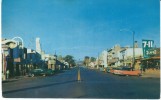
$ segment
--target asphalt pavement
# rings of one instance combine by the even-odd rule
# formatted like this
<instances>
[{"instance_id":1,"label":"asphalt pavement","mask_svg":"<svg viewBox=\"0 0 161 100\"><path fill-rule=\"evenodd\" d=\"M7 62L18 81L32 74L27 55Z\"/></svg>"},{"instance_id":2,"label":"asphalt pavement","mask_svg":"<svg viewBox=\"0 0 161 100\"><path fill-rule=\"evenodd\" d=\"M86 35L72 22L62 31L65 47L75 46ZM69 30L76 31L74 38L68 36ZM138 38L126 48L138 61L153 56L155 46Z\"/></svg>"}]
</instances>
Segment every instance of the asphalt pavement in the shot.
<instances>
[{"instance_id":1,"label":"asphalt pavement","mask_svg":"<svg viewBox=\"0 0 161 100\"><path fill-rule=\"evenodd\" d=\"M14 80L16 81L2 83L2 94L4 98L76 98L105 99L159 99L160 97L160 79L158 78L148 78L133 76L119 76L108 73L101 72L97 70L89 69L81 67L80 70L80 77L81 81L78 81L78 68L74 68L70 70L65 70L61 73L60 73L53 76L42 77L44 76L36 77L26 77L19 80Z\"/></svg>"}]
</instances>

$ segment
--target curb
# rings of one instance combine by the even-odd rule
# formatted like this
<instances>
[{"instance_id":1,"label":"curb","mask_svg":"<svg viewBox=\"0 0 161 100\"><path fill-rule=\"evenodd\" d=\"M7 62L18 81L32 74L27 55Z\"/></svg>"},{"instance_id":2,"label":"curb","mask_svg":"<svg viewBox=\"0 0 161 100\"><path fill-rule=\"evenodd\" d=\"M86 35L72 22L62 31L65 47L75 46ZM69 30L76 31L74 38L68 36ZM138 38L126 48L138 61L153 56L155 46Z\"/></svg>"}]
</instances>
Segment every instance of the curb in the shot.
<instances>
[{"instance_id":1,"label":"curb","mask_svg":"<svg viewBox=\"0 0 161 100\"><path fill-rule=\"evenodd\" d=\"M15 77L10 79L2 80L2 83L5 83L17 81L21 79L24 79L28 76L17 76L19 77Z\"/></svg>"},{"instance_id":2,"label":"curb","mask_svg":"<svg viewBox=\"0 0 161 100\"><path fill-rule=\"evenodd\" d=\"M140 77L147 78L160 78L160 76L152 75L143 75Z\"/></svg>"},{"instance_id":3,"label":"curb","mask_svg":"<svg viewBox=\"0 0 161 100\"><path fill-rule=\"evenodd\" d=\"M18 79L9 79L7 80L3 80L2 83L6 83L11 82L18 81Z\"/></svg>"}]
</instances>

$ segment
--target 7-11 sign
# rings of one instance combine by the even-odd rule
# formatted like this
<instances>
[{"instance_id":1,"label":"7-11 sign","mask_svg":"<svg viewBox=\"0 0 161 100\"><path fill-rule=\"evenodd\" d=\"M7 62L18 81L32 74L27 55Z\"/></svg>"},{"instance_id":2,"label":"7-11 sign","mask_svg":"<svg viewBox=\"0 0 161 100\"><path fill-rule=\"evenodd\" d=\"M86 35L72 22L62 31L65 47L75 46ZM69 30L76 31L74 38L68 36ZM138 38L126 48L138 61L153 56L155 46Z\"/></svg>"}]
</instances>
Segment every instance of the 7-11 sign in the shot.
<instances>
[{"instance_id":1,"label":"7-11 sign","mask_svg":"<svg viewBox=\"0 0 161 100\"><path fill-rule=\"evenodd\" d=\"M155 55L156 54L156 50L153 48L154 42L154 40L142 40L143 56L145 58L149 58L151 55Z\"/></svg>"}]
</instances>

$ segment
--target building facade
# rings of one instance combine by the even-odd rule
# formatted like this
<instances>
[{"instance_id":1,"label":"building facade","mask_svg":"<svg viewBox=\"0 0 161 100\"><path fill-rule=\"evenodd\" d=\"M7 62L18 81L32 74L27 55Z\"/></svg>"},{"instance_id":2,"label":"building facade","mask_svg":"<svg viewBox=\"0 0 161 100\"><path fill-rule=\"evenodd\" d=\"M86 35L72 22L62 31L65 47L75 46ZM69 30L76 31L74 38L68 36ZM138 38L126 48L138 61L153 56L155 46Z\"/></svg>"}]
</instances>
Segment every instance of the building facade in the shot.
<instances>
[{"instance_id":1,"label":"building facade","mask_svg":"<svg viewBox=\"0 0 161 100\"><path fill-rule=\"evenodd\" d=\"M108 66L112 67L116 67L120 65L118 65L119 57L119 52L121 49L120 45L115 45L115 46L107 51L107 60Z\"/></svg>"},{"instance_id":2,"label":"building facade","mask_svg":"<svg viewBox=\"0 0 161 100\"><path fill-rule=\"evenodd\" d=\"M140 60L143 56L143 53L142 48L134 48L134 56L133 53L133 48L125 48L121 50L120 53L119 59L120 65L118 66L128 66L132 67L133 61L133 56L135 59L135 64L134 68L138 70L139 69L141 68L139 66Z\"/></svg>"},{"instance_id":3,"label":"building facade","mask_svg":"<svg viewBox=\"0 0 161 100\"><path fill-rule=\"evenodd\" d=\"M105 50L100 53L102 54L100 54L98 59L100 60L97 62L99 62L99 66L106 68L107 66L107 51Z\"/></svg>"}]
</instances>

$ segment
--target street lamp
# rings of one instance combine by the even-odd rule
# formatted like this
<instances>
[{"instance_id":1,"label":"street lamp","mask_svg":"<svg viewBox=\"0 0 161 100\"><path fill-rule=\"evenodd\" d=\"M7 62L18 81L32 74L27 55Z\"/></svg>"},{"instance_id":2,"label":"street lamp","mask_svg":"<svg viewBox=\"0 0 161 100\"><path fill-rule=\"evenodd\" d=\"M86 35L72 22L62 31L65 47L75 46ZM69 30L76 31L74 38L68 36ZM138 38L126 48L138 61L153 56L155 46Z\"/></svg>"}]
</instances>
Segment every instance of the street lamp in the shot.
<instances>
[{"instance_id":1,"label":"street lamp","mask_svg":"<svg viewBox=\"0 0 161 100\"><path fill-rule=\"evenodd\" d=\"M134 31L127 29L123 29L119 31L127 31L132 33L133 37L133 61L132 68L134 68L135 60L135 56L134 43L134 37L135 31Z\"/></svg>"},{"instance_id":2,"label":"street lamp","mask_svg":"<svg viewBox=\"0 0 161 100\"><path fill-rule=\"evenodd\" d=\"M99 67L99 52L98 54L97 65L97 70Z\"/></svg>"},{"instance_id":3,"label":"street lamp","mask_svg":"<svg viewBox=\"0 0 161 100\"><path fill-rule=\"evenodd\" d=\"M124 51L122 55L123 57L123 67L125 65L124 62L125 64L124 59L125 54Z\"/></svg>"},{"instance_id":4,"label":"street lamp","mask_svg":"<svg viewBox=\"0 0 161 100\"><path fill-rule=\"evenodd\" d=\"M14 63L14 68L16 65L19 62L19 65L18 66L20 66L22 69L24 65L24 59L25 59L25 56L26 56L23 49L24 49L24 42L22 38L17 36L12 38L12 40L15 40L19 46L18 49L21 49L22 51L21 52L23 54L23 56L20 56L18 57L19 61L16 61L16 63ZM20 44L20 41L21 41L21 44ZM21 71L23 71L21 70ZM22 57L23 57L23 58ZM22 58L22 59L21 58ZM21 74L22 74L22 73Z\"/></svg>"},{"instance_id":5,"label":"street lamp","mask_svg":"<svg viewBox=\"0 0 161 100\"><path fill-rule=\"evenodd\" d=\"M18 42L16 39L20 39L22 43L21 47L24 48L24 43L22 38L20 37L15 37L11 39L14 40Z\"/></svg>"}]
</instances>

